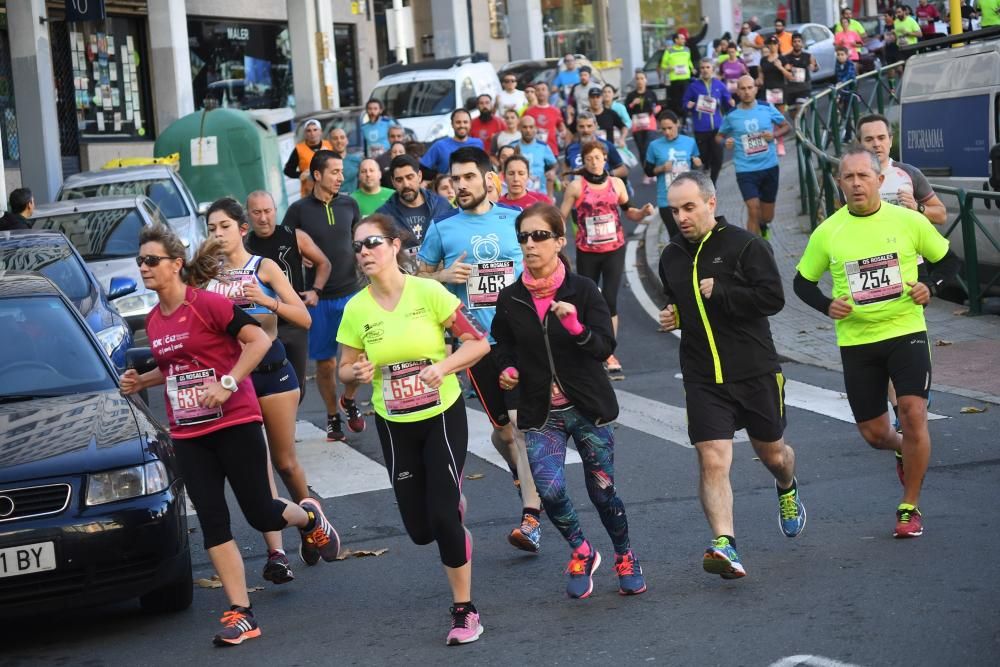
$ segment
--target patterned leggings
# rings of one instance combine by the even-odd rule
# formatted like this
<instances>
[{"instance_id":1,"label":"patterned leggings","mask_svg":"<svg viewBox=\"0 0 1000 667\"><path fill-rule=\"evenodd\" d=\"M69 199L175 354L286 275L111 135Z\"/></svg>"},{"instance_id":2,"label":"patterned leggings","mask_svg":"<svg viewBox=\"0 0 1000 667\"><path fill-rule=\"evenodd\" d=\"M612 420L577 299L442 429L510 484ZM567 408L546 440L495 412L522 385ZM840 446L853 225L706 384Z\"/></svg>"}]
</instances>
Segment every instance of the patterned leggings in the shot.
<instances>
[{"instance_id":1,"label":"patterned leggings","mask_svg":"<svg viewBox=\"0 0 1000 667\"><path fill-rule=\"evenodd\" d=\"M613 430L609 425L597 426L572 406L567 409L552 411L541 431L525 431L527 451L532 473L545 510L550 519L574 550L585 542L576 511L566 491L565 460L568 437L572 436L582 459L588 493L612 541L616 554L625 554L630 548L627 519L623 502L617 495L614 484L614 445Z\"/></svg>"}]
</instances>

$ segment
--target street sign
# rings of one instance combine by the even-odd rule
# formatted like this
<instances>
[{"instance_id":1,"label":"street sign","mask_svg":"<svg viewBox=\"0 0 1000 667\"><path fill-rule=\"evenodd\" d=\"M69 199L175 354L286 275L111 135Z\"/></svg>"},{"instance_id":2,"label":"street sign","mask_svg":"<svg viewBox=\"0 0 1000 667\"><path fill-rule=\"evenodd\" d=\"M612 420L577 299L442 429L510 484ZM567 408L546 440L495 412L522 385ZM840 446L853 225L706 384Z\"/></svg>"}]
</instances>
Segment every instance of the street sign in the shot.
<instances>
[{"instance_id":1,"label":"street sign","mask_svg":"<svg viewBox=\"0 0 1000 667\"><path fill-rule=\"evenodd\" d=\"M105 0L65 0L66 22L91 21L104 20L106 17Z\"/></svg>"}]
</instances>

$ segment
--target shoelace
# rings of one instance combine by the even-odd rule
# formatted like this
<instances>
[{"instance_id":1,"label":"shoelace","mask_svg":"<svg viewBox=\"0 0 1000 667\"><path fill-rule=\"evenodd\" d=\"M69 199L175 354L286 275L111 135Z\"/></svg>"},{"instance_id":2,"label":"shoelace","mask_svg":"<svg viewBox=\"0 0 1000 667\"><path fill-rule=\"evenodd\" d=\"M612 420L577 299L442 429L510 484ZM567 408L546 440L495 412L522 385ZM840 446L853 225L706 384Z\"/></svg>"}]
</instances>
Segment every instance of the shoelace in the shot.
<instances>
[{"instance_id":1,"label":"shoelace","mask_svg":"<svg viewBox=\"0 0 1000 667\"><path fill-rule=\"evenodd\" d=\"M898 511L898 519L900 523L910 523L912 516L915 512L915 510L910 510L902 509Z\"/></svg>"},{"instance_id":2,"label":"shoelace","mask_svg":"<svg viewBox=\"0 0 1000 667\"><path fill-rule=\"evenodd\" d=\"M539 522L534 516L530 515L523 516L522 525L522 531L525 527L529 530L527 532L532 531L539 526Z\"/></svg>"},{"instance_id":3,"label":"shoelace","mask_svg":"<svg viewBox=\"0 0 1000 667\"><path fill-rule=\"evenodd\" d=\"M317 516L317 525L312 531L307 534L307 541L311 542L316 546L320 548L327 545L330 541L330 537L325 531L320 519Z\"/></svg>"},{"instance_id":4,"label":"shoelace","mask_svg":"<svg viewBox=\"0 0 1000 667\"><path fill-rule=\"evenodd\" d=\"M586 575L586 568L587 558L583 556L574 555L567 567L567 572L571 575Z\"/></svg>"},{"instance_id":5,"label":"shoelace","mask_svg":"<svg viewBox=\"0 0 1000 667\"><path fill-rule=\"evenodd\" d=\"M716 549L723 550L727 547L731 546L727 538L719 538L712 541L712 546Z\"/></svg>"},{"instance_id":6,"label":"shoelace","mask_svg":"<svg viewBox=\"0 0 1000 667\"><path fill-rule=\"evenodd\" d=\"M451 611L452 615L452 628L465 628L467 629L471 627L471 611L468 609L463 607L461 610L457 610L453 607Z\"/></svg>"},{"instance_id":7,"label":"shoelace","mask_svg":"<svg viewBox=\"0 0 1000 667\"><path fill-rule=\"evenodd\" d=\"M635 561L631 554L628 554L623 557L621 561L615 564L615 569L618 576L630 576L635 574Z\"/></svg>"},{"instance_id":8,"label":"shoelace","mask_svg":"<svg viewBox=\"0 0 1000 667\"><path fill-rule=\"evenodd\" d=\"M233 627L243 619L248 615L242 612L234 610L225 611L220 621L227 627Z\"/></svg>"},{"instance_id":9,"label":"shoelace","mask_svg":"<svg viewBox=\"0 0 1000 667\"><path fill-rule=\"evenodd\" d=\"M798 509L796 500L797 494L795 491L790 491L779 496L779 502L781 517L783 519L795 519L798 515Z\"/></svg>"}]
</instances>

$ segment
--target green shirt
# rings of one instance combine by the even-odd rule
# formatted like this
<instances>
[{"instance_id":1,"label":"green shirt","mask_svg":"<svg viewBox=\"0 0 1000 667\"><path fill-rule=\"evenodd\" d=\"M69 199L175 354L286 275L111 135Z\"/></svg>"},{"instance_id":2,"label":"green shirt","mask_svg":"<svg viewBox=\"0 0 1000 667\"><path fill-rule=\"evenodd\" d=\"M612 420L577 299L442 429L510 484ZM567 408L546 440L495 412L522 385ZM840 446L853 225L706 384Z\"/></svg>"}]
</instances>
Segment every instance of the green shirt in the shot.
<instances>
[{"instance_id":1,"label":"green shirt","mask_svg":"<svg viewBox=\"0 0 1000 667\"><path fill-rule=\"evenodd\" d=\"M923 215L915 211L883 202L879 210L869 216L854 216L845 205L826 220L813 232L796 270L807 280L818 282L825 272L830 271L833 281L833 299L847 296L854 309L848 316L835 322L838 345L849 346L872 343L926 330L923 308L912 300L907 282L917 281L918 254L933 262L940 261L948 251L949 244Z\"/></svg>"},{"instance_id":2,"label":"green shirt","mask_svg":"<svg viewBox=\"0 0 1000 667\"><path fill-rule=\"evenodd\" d=\"M1000 0L977 0L976 6L981 13L980 26L983 28L1000 25Z\"/></svg>"},{"instance_id":3,"label":"green shirt","mask_svg":"<svg viewBox=\"0 0 1000 667\"><path fill-rule=\"evenodd\" d=\"M694 69L689 49L685 46L674 45L664 51L660 63L660 68L668 70L669 81L690 80Z\"/></svg>"},{"instance_id":4,"label":"green shirt","mask_svg":"<svg viewBox=\"0 0 1000 667\"><path fill-rule=\"evenodd\" d=\"M864 28L861 23L854 19L850 19L849 26L849 30L856 32L860 36L865 36L866 32ZM842 32L843 28L838 19L838 21L835 26L835 32Z\"/></svg>"},{"instance_id":5,"label":"green shirt","mask_svg":"<svg viewBox=\"0 0 1000 667\"><path fill-rule=\"evenodd\" d=\"M363 289L347 302L337 336L337 342L363 351L375 368L372 401L375 412L390 422L415 422L439 415L449 408L460 396L459 382L454 374L447 375L439 389L431 389L418 380L418 376L423 367L443 360L448 354L445 344L444 324L461 305L461 301L436 280L405 275L404 287L398 303L392 311L385 310L371 297L370 287Z\"/></svg>"},{"instance_id":6,"label":"green shirt","mask_svg":"<svg viewBox=\"0 0 1000 667\"><path fill-rule=\"evenodd\" d=\"M374 194L368 194L359 188L350 195L358 204L362 218L372 214L383 204L389 199L394 192L391 188L380 187L379 191Z\"/></svg>"},{"instance_id":7,"label":"green shirt","mask_svg":"<svg viewBox=\"0 0 1000 667\"><path fill-rule=\"evenodd\" d=\"M915 19L911 16L908 16L902 20L896 19L893 25L893 30L897 38L897 45L904 46L914 44L918 41L918 37L913 36L905 37L905 33L914 33L921 34L921 28Z\"/></svg>"}]
</instances>

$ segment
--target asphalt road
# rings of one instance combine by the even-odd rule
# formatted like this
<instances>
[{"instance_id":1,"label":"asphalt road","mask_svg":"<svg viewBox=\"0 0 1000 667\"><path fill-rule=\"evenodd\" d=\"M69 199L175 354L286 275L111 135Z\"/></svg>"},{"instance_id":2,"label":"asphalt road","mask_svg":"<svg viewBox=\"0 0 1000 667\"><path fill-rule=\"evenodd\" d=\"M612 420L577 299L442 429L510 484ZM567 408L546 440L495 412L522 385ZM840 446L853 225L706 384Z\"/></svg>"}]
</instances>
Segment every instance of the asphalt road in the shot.
<instances>
[{"instance_id":1,"label":"asphalt road","mask_svg":"<svg viewBox=\"0 0 1000 667\"><path fill-rule=\"evenodd\" d=\"M475 539L474 597L486 630L480 641L467 646L445 647L450 597L434 546L413 546L403 531L390 490L380 490L326 499L323 504L348 549L387 549L384 555L306 567L294 561L296 581L279 587L259 578L266 554L260 537L248 527L233 503L235 533L245 557L252 599L264 636L240 647L219 650L210 644L226 602L221 590L196 588L192 609L171 616L146 615L133 602L6 624L0 632L0 665L220 664L327 665L431 664L453 659L476 665L538 664L815 665L996 665L1000 654L1000 616L991 554L1000 550L994 512L1000 478L999 413L959 414L967 399L935 392L932 410L949 418L932 422L933 456L922 500L926 529L922 538L900 542L891 537L900 490L891 455L868 449L851 424L817 411L789 407L788 441L797 449L799 488L810 518L802 536L791 541L779 533L774 485L747 443L737 444L732 473L739 548L749 576L729 582L701 571L701 554L711 538L697 498L697 471L694 450L625 424L617 428L617 487L627 506L633 545L646 573L649 591L638 597L619 597L613 575L610 543L588 501L579 464L568 467L568 479L586 533L604 556L591 599L571 600L565 596L563 570L570 552L549 522L543 521L542 553L533 556L510 548L505 537L518 520L519 506L507 473L475 456L466 462L467 523ZM666 406L684 406L675 337L660 333L627 287L621 296L620 355L627 377L614 387ZM843 378L827 370L787 363L788 379L839 392ZM381 463L376 434L373 427L350 439L350 448ZM213 574L192 516L195 578ZM300 416L322 425L323 412L313 386ZM293 550L299 538L289 529L285 544Z\"/></svg>"}]
</instances>

